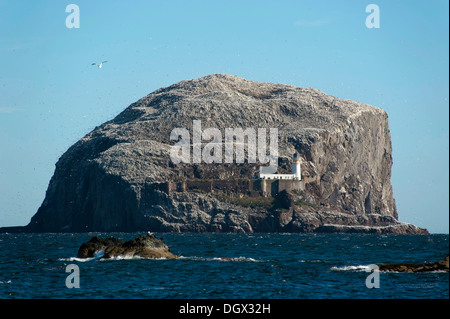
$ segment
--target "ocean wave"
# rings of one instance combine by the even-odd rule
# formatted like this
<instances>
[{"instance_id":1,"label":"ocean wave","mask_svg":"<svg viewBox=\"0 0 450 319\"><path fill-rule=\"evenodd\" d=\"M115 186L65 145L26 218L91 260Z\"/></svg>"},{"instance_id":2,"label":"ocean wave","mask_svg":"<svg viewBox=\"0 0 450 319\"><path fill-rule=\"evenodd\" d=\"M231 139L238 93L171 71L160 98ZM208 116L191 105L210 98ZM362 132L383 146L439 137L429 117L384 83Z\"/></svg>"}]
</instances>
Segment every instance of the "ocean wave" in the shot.
<instances>
[{"instance_id":1,"label":"ocean wave","mask_svg":"<svg viewBox=\"0 0 450 319\"><path fill-rule=\"evenodd\" d=\"M164 257L158 258L151 258L143 257L136 255L120 255L112 257L103 259L101 259L99 257L77 258L79 257L60 258L57 260L62 261L88 262L97 260L101 262L115 261L128 260L144 260L148 259L157 260L163 260L168 259ZM179 256L178 259L202 260L213 260L213 258L208 258L210 259L199 257L189 257Z\"/></svg>"},{"instance_id":2,"label":"ocean wave","mask_svg":"<svg viewBox=\"0 0 450 319\"><path fill-rule=\"evenodd\" d=\"M261 262L263 261L259 260L249 257L242 257L242 256L240 257L232 258L216 257L212 259L215 260L227 262L227 261L238 262L244 261L245 262Z\"/></svg>"},{"instance_id":3,"label":"ocean wave","mask_svg":"<svg viewBox=\"0 0 450 319\"><path fill-rule=\"evenodd\" d=\"M77 257L61 258L58 260L63 261L70 261L83 262L87 262L97 260L104 256L104 250L99 251L95 252L93 257L81 258Z\"/></svg>"},{"instance_id":4,"label":"ocean wave","mask_svg":"<svg viewBox=\"0 0 450 319\"><path fill-rule=\"evenodd\" d=\"M0 284L10 284L13 282L10 280L6 280L8 281L0 281Z\"/></svg>"},{"instance_id":5,"label":"ocean wave","mask_svg":"<svg viewBox=\"0 0 450 319\"><path fill-rule=\"evenodd\" d=\"M84 262L88 262L97 260L102 262L107 261L111 261L130 260L139 260L143 259L145 260L149 259L154 260L164 260L168 259L166 257L156 258L147 257L143 257L136 255L120 255L113 257L102 259L103 255L102 253L101 255L97 255L93 257L83 258L73 257L65 258L61 258L58 260L63 261L69 261Z\"/></svg>"},{"instance_id":6,"label":"ocean wave","mask_svg":"<svg viewBox=\"0 0 450 319\"><path fill-rule=\"evenodd\" d=\"M88 262L96 259L94 257L88 258L68 257L70 258L60 258L57 260L62 261L67 261L74 262L72 261L79 262Z\"/></svg>"},{"instance_id":7,"label":"ocean wave","mask_svg":"<svg viewBox=\"0 0 450 319\"><path fill-rule=\"evenodd\" d=\"M344 271L365 272L370 272L374 270L373 265L358 265L356 266L345 266L337 267L335 266L330 268L331 271ZM387 270L381 270L378 272L383 273L410 273L408 274L415 273L447 273L447 271L443 270L436 270L425 272L403 272Z\"/></svg>"},{"instance_id":8,"label":"ocean wave","mask_svg":"<svg viewBox=\"0 0 450 319\"><path fill-rule=\"evenodd\" d=\"M112 257L108 258L99 260L103 262L110 261L131 260L169 260L168 258L164 257L157 258L153 257L142 257L138 255L119 255L117 256Z\"/></svg>"},{"instance_id":9,"label":"ocean wave","mask_svg":"<svg viewBox=\"0 0 450 319\"><path fill-rule=\"evenodd\" d=\"M230 262L263 262L263 260L260 260L249 257L242 257L244 256L236 257L202 257L192 256L188 257L184 256L179 256L179 259L191 260L208 261Z\"/></svg>"},{"instance_id":10,"label":"ocean wave","mask_svg":"<svg viewBox=\"0 0 450 319\"><path fill-rule=\"evenodd\" d=\"M372 265L359 265L355 266L345 266L337 267L335 266L330 268L330 270L335 271L353 271L360 272L364 271L365 272L369 272L373 270Z\"/></svg>"}]
</instances>

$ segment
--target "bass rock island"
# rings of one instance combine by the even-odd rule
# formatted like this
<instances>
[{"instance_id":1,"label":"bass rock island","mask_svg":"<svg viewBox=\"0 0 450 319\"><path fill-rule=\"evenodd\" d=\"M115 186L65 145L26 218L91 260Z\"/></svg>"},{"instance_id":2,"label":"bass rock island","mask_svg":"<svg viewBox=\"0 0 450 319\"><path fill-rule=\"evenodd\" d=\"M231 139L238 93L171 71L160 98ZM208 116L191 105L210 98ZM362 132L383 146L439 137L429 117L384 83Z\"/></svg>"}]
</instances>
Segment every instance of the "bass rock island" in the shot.
<instances>
[{"instance_id":1,"label":"bass rock island","mask_svg":"<svg viewBox=\"0 0 450 319\"><path fill-rule=\"evenodd\" d=\"M164 232L340 232L414 234L426 234L428 230L399 221L391 183L392 149L387 113L381 109L358 102L333 97L313 88L303 88L290 85L255 82L225 74L213 74L197 79L187 80L161 88L133 103L113 119L97 127L68 149L59 159L42 204L28 225L14 230L32 232L130 232L141 231ZM267 136L266 142L276 146L275 171L265 172L259 168L270 164L251 160L249 136L241 142L244 161L228 161L226 148L221 153L210 143L216 135L224 139L214 142L224 145L228 128L252 129L256 132L277 132L276 141ZM178 140L173 138L173 130L177 128L193 133L195 123L200 123L203 128L199 144L188 143L190 156L174 162L171 153ZM203 153L221 159L208 163L193 159L198 146Z\"/></svg>"}]
</instances>

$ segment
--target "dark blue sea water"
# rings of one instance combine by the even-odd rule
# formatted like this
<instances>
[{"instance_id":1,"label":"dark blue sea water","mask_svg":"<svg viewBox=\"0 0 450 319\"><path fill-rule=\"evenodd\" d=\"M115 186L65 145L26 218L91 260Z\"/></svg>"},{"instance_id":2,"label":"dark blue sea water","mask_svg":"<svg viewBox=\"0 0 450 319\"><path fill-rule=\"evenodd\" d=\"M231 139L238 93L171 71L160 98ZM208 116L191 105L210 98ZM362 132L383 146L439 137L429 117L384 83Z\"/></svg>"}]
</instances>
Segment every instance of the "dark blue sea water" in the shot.
<instances>
[{"instance_id":1,"label":"dark blue sea water","mask_svg":"<svg viewBox=\"0 0 450 319\"><path fill-rule=\"evenodd\" d=\"M365 271L370 264L391 263L421 263L441 260L449 253L449 234L421 235L306 234L218 234L172 233L156 234L158 238L162 237L173 253L181 257L175 260L130 259L118 258L113 260L85 259L76 258L79 246L94 236L106 237L111 236L126 240L138 237L139 233L87 233L83 234L0 234L0 299L61 298L226 298L270 298L283 299L312 298L316 299L345 298L449 298L449 273L379 273L380 288L366 288L366 277L373 273ZM66 288L66 268L70 263L79 266L80 288Z\"/></svg>"}]
</instances>

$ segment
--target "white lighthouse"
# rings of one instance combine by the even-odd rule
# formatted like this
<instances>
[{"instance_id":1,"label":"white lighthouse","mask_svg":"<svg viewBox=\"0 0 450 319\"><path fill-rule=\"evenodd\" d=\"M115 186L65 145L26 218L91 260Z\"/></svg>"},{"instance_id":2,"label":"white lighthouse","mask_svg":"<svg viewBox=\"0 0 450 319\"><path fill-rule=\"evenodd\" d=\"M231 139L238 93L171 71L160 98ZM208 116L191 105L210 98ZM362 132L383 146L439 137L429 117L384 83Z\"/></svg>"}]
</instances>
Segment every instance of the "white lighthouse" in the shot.
<instances>
[{"instance_id":1,"label":"white lighthouse","mask_svg":"<svg viewBox=\"0 0 450 319\"><path fill-rule=\"evenodd\" d=\"M300 159L299 155L296 152L294 155L292 167L292 174L277 174L259 173L259 178L262 179L268 179L289 180L301 180L301 176Z\"/></svg>"},{"instance_id":2,"label":"white lighthouse","mask_svg":"<svg viewBox=\"0 0 450 319\"><path fill-rule=\"evenodd\" d=\"M300 158L296 152L294 155L294 157L292 167L292 171L294 181L295 180L301 180L301 171L300 162Z\"/></svg>"}]
</instances>

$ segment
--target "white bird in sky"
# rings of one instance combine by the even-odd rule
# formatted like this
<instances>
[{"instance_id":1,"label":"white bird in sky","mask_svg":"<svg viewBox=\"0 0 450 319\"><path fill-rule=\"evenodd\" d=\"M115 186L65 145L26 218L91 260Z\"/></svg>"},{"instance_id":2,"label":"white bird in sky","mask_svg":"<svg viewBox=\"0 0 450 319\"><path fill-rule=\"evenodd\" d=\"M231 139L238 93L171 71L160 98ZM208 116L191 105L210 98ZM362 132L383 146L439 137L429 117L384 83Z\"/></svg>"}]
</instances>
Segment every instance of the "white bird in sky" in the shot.
<instances>
[{"instance_id":1,"label":"white bird in sky","mask_svg":"<svg viewBox=\"0 0 450 319\"><path fill-rule=\"evenodd\" d=\"M99 65L98 63L98 68L101 69L103 65L103 63L109 62L107 61L102 61ZM93 63L90 65L97 65L97 63Z\"/></svg>"}]
</instances>

